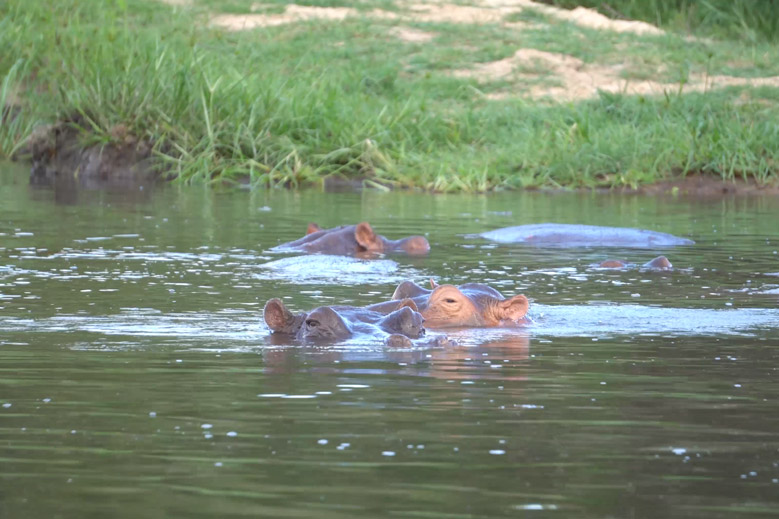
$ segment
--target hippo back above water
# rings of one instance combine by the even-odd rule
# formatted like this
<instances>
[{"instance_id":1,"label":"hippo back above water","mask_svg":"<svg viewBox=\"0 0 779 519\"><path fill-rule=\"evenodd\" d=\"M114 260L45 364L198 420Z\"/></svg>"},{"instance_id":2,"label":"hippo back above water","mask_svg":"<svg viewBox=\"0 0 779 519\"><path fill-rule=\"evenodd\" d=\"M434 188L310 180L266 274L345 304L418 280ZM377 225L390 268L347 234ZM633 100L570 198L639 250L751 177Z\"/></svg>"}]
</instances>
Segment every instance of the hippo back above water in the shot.
<instances>
[{"instance_id":1,"label":"hippo back above water","mask_svg":"<svg viewBox=\"0 0 779 519\"><path fill-rule=\"evenodd\" d=\"M694 244L694 241L665 233L633 228L611 227L587 225L544 223L508 227L482 233L477 236L500 243L518 243L542 247L615 247L638 248L660 248Z\"/></svg>"}]
</instances>

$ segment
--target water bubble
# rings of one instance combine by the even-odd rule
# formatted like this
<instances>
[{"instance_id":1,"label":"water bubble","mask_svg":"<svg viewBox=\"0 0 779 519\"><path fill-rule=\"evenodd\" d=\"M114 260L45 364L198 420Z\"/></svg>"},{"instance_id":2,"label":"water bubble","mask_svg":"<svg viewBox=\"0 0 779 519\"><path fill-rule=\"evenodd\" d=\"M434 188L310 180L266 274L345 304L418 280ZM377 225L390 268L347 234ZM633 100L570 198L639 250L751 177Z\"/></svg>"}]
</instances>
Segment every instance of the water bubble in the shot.
<instances>
[{"instance_id":1,"label":"water bubble","mask_svg":"<svg viewBox=\"0 0 779 519\"><path fill-rule=\"evenodd\" d=\"M687 452L686 448L673 448L671 449L674 454L679 455L685 454Z\"/></svg>"},{"instance_id":2,"label":"water bubble","mask_svg":"<svg viewBox=\"0 0 779 519\"><path fill-rule=\"evenodd\" d=\"M503 455L507 452L505 450L499 449L493 449L489 451L489 454L494 455Z\"/></svg>"},{"instance_id":3,"label":"water bubble","mask_svg":"<svg viewBox=\"0 0 779 519\"><path fill-rule=\"evenodd\" d=\"M326 439L320 439L316 442L320 445L326 445L328 444L328 440Z\"/></svg>"},{"instance_id":4,"label":"water bubble","mask_svg":"<svg viewBox=\"0 0 779 519\"><path fill-rule=\"evenodd\" d=\"M382 456L388 457L392 457L396 455L397 454L393 451L382 451Z\"/></svg>"},{"instance_id":5,"label":"water bubble","mask_svg":"<svg viewBox=\"0 0 779 519\"><path fill-rule=\"evenodd\" d=\"M150 411L148 416L153 418L157 416L157 413L153 411Z\"/></svg>"},{"instance_id":6,"label":"water bubble","mask_svg":"<svg viewBox=\"0 0 779 519\"><path fill-rule=\"evenodd\" d=\"M2 407L7 409L8 408L12 407L12 404L10 403L4 403L3 402Z\"/></svg>"},{"instance_id":7,"label":"water bubble","mask_svg":"<svg viewBox=\"0 0 779 519\"><path fill-rule=\"evenodd\" d=\"M239 434L235 431L230 431L225 434L229 437L235 437Z\"/></svg>"},{"instance_id":8,"label":"water bubble","mask_svg":"<svg viewBox=\"0 0 779 519\"><path fill-rule=\"evenodd\" d=\"M208 423L203 423L205 424L201 424L201 428L204 429L210 429L214 426L212 424Z\"/></svg>"}]
</instances>

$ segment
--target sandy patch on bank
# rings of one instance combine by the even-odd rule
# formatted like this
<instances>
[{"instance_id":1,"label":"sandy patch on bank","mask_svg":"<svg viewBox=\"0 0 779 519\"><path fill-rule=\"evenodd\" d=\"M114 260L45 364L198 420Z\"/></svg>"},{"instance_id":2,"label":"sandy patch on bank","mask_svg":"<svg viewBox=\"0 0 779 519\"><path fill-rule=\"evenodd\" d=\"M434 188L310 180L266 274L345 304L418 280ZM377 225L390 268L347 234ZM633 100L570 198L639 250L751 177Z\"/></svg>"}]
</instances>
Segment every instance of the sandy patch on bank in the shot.
<instances>
[{"instance_id":1,"label":"sandy patch on bank","mask_svg":"<svg viewBox=\"0 0 779 519\"><path fill-rule=\"evenodd\" d=\"M324 20L342 20L348 17L357 16L359 12L353 8L300 6L295 4L289 4L283 14L262 14L218 15L211 20L211 24L231 30L246 30L261 27L268 27L282 25L296 22L319 19Z\"/></svg>"},{"instance_id":2,"label":"sandy patch on bank","mask_svg":"<svg viewBox=\"0 0 779 519\"><path fill-rule=\"evenodd\" d=\"M509 14L517 12L517 8L500 6L494 7L470 6L431 2L429 3L407 3L402 5L409 11L402 16L405 20L417 22L471 24L504 23L504 17ZM522 24L506 23L506 25L524 25Z\"/></svg>"},{"instance_id":3,"label":"sandy patch on bank","mask_svg":"<svg viewBox=\"0 0 779 519\"><path fill-rule=\"evenodd\" d=\"M511 57L488 63L480 64L468 69L455 70L451 73L456 77L475 78L479 81L492 81L514 77L519 82L530 79L546 78L562 84L558 86L540 85L518 86L516 90L488 94L487 98L500 99L516 96L530 98L551 98L557 101L576 101L597 97L599 91L637 95L658 95L668 91L675 91L680 88L678 83L666 83L649 80L631 80L619 77L623 65L609 66L594 64L587 64L572 56L533 49L520 49ZM720 75L708 76L692 73L682 89L683 92L697 92L730 86L779 86L779 77L745 78ZM544 74L537 74L522 72L528 68L544 70Z\"/></svg>"},{"instance_id":4,"label":"sandy patch on bank","mask_svg":"<svg viewBox=\"0 0 779 519\"><path fill-rule=\"evenodd\" d=\"M474 5L462 5L434 1L422 2L398 1L398 6L406 11L398 13L379 9L364 11L341 7L317 7L288 4L282 14L217 15L211 20L211 24L231 30L245 30L260 27L274 26L316 19L327 20L342 20L348 17L364 16L372 18L395 19L416 22L479 24L492 23L521 28L527 25L517 22L505 22L506 15L518 13L525 9L532 9L555 18L593 29L642 34L660 34L664 32L648 23L634 21L612 20L591 9L579 7L571 11L542 4L529 0L477 0ZM179 4L190 0L161 0L167 3Z\"/></svg>"},{"instance_id":5,"label":"sandy patch on bank","mask_svg":"<svg viewBox=\"0 0 779 519\"><path fill-rule=\"evenodd\" d=\"M599 13L595 10L582 7L578 7L572 10L568 10L543 4L530 0L477 0L478 4L487 8L512 8L516 9L529 8L558 19L567 21L588 28L600 30L608 30L616 32L628 32L638 34L663 34L662 30L646 22L627 20L613 20Z\"/></svg>"}]
</instances>

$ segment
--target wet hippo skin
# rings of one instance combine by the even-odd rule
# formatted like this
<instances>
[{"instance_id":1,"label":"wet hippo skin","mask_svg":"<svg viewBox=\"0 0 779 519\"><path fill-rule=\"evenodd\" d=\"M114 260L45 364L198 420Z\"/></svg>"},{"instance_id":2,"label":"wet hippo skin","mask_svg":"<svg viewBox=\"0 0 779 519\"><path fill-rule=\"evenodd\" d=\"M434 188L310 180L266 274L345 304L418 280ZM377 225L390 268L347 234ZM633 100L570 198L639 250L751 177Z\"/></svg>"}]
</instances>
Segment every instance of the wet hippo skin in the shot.
<instances>
[{"instance_id":1,"label":"wet hippo skin","mask_svg":"<svg viewBox=\"0 0 779 519\"><path fill-rule=\"evenodd\" d=\"M381 235L375 233L369 223L363 222L356 225L343 226L330 229L321 229L317 224L309 224L306 237L280 245L274 249L281 251L300 251L310 253L355 256L368 256L386 253L399 252L414 255L423 255L428 253L430 248L428 241L423 236L412 236L396 240L390 240Z\"/></svg>"},{"instance_id":2,"label":"wet hippo skin","mask_svg":"<svg viewBox=\"0 0 779 519\"><path fill-rule=\"evenodd\" d=\"M434 286L430 291L410 281L399 284L392 297L393 300L411 300L415 302L428 328L517 326L530 322L525 316L529 308L529 300L523 295L517 295L506 299L497 289L478 283L469 283L457 286L451 285ZM392 307L387 304L383 303L369 307L379 311L386 304L388 309Z\"/></svg>"},{"instance_id":3,"label":"wet hippo skin","mask_svg":"<svg viewBox=\"0 0 779 519\"><path fill-rule=\"evenodd\" d=\"M653 248L670 247L684 245L693 245L694 241L664 233L641 229L567 224L544 223L503 228L479 234L478 236L500 243L519 243L542 247L608 247Z\"/></svg>"},{"instance_id":4,"label":"wet hippo skin","mask_svg":"<svg viewBox=\"0 0 779 519\"><path fill-rule=\"evenodd\" d=\"M301 341L330 342L344 340L360 334L382 340L390 346L411 346L411 340L425 336L424 320L412 299L393 301L394 308L384 313L365 308L345 306L325 306L316 308L309 312L294 314L288 310L281 300L274 298L267 302L264 309L264 320L273 333L290 335Z\"/></svg>"},{"instance_id":5,"label":"wet hippo skin","mask_svg":"<svg viewBox=\"0 0 779 519\"><path fill-rule=\"evenodd\" d=\"M673 269L673 266L669 260L664 256L659 256L641 265L641 269L662 270L669 270ZM609 259L593 265L592 266L596 268L611 269L625 269L635 267L635 265L626 261Z\"/></svg>"}]
</instances>

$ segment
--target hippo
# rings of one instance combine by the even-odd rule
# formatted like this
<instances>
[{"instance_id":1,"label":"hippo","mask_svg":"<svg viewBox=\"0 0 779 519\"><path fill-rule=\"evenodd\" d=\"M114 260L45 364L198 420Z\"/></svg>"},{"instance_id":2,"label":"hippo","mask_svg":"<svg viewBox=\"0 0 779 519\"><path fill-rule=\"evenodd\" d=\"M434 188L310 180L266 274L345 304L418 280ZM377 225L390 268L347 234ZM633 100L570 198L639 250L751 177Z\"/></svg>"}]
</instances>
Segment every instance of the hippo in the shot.
<instances>
[{"instance_id":1,"label":"hippo","mask_svg":"<svg viewBox=\"0 0 779 519\"><path fill-rule=\"evenodd\" d=\"M519 243L542 247L614 247L637 248L653 248L670 247L695 244L694 241L664 233L641 229L570 224L543 223L502 228L479 234L482 238L501 243Z\"/></svg>"},{"instance_id":2,"label":"hippo","mask_svg":"<svg viewBox=\"0 0 779 519\"><path fill-rule=\"evenodd\" d=\"M425 334L424 321L413 300L408 299L394 302L394 309L384 313L364 308L345 306L324 306L316 308L309 312L294 314L288 310L280 299L274 298L268 301L264 308L264 320L274 334L285 334L306 342L334 342L348 339L358 334L381 336L387 345L394 347L402 346L407 347L412 345L410 339L422 338Z\"/></svg>"},{"instance_id":3,"label":"hippo","mask_svg":"<svg viewBox=\"0 0 779 519\"><path fill-rule=\"evenodd\" d=\"M416 303L427 327L433 329L453 327L504 327L517 326L531 322L526 316L529 306L529 300L522 294L506 298L497 290L484 284L476 283L467 283L459 286L449 285L437 285L431 281L432 289L426 289L410 281L405 281L396 288L391 300L406 301L410 300ZM368 307L378 311L390 309L391 303L381 303Z\"/></svg>"},{"instance_id":4,"label":"hippo","mask_svg":"<svg viewBox=\"0 0 779 519\"><path fill-rule=\"evenodd\" d=\"M641 265L640 269L657 270L669 270L673 269L673 266L669 260L664 256L659 256ZM609 269L627 269L635 266L634 264L620 260L609 259L590 266L594 268Z\"/></svg>"},{"instance_id":5,"label":"hippo","mask_svg":"<svg viewBox=\"0 0 779 519\"><path fill-rule=\"evenodd\" d=\"M430 245L424 236L412 236L396 240L390 240L381 235L375 233L369 223L362 222L356 225L342 226L330 229L323 229L314 223L309 224L306 236L297 240L279 245L272 250L279 251L297 251L311 253L365 257L386 253L399 252L411 255L425 255L430 251Z\"/></svg>"}]
</instances>

